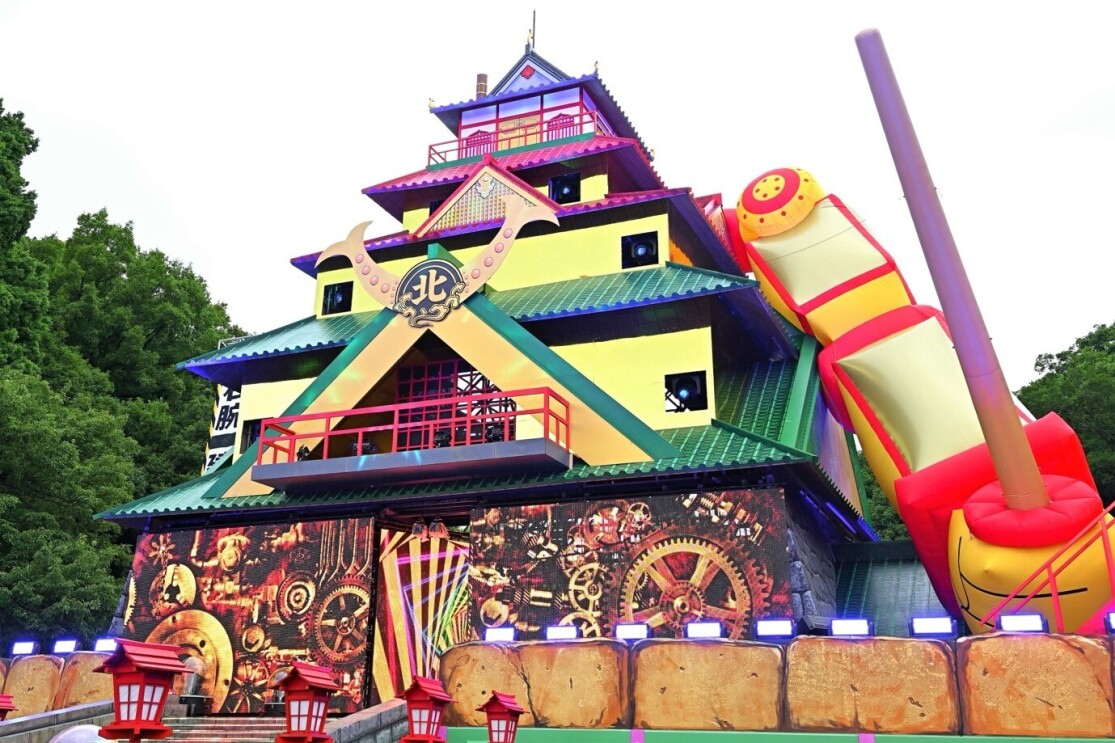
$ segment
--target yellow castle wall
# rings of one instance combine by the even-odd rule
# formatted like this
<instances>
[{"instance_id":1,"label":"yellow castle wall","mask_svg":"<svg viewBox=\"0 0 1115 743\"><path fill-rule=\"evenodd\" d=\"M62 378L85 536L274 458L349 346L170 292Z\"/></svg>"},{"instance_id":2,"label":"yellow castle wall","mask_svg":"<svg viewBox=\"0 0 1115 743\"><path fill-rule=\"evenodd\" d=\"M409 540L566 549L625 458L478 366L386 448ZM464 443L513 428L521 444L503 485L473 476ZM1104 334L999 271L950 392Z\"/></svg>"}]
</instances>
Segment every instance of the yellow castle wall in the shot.
<instances>
[{"instance_id":1,"label":"yellow castle wall","mask_svg":"<svg viewBox=\"0 0 1115 743\"><path fill-rule=\"evenodd\" d=\"M518 238L502 266L490 282L493 289L500 290L526 287L591 276L611 274L622 271L620 241L624 235L658 232L659 265L663 265L669 255L669 229L667 213L615 223L592 226L550 234ZM355 280L351 267L318 273L313 311L320 317L324 289L326 285ZM367 312L382 308L367 293L357 287L353 293L352 312ZM400 276L426 257L416 256L410 258L386 261L381 264L386 270ZM453 255L465 264L475 257L485 246L454 250Z\"/></svg>"},{"instance_id":2,"label":"yellow castle wall","mask_svg":"<svg viewBox=\"0 0 1115 743\"><path fill-rule=\"evenodd\" d=\"M289 406L312 382L313 378L291 380L243 385L241 392L238 427L234 447L234 458L239 457L245 421L280 416Z\"/></svg>"},{"instance_id":3,"label":"yellow castle wall","mask_svg":"<svg viewBox=\"0 0 1115 743\"><path fill-rule=\"evenodd\" d=\"M657 430L710 424L715 408L711 329L707 327L671 333L555 347L556 352L651 428ZM664 399L664 375L699 371L706 371L708 410L666 413Z\"/></svg>"}]
</instances>

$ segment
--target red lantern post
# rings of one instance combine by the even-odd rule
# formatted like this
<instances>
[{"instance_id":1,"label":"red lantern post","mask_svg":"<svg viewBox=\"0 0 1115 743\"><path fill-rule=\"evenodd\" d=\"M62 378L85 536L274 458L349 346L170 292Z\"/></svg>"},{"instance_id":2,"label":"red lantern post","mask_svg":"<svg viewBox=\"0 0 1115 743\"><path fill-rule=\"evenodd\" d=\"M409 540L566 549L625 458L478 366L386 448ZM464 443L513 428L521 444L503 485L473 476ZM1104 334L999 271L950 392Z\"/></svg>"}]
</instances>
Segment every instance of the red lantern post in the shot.
<instances>
[{"instance_id":1,"label":"red lantern post","mask_svg":"<svg viewBox=\"0 0 1115 743\"><path fill-rule=\"evenodd\" d=\"M445 743L445 738L442 732L441 720L443 711L446 705L453 700L438 680L415 676L411 686L399 696L406 700L409 731L407 735L400 739L399 743Z\"/></svg>"},{"instance_id":2,"label":"red lantern post","mask_svg":"<svg viewBox=\"0 0 1115 743\"><path fill-rule=\"evenodd\" d=\"M284 691L287 730L275 737L276 743L333 743L333 738L324 732L330 694L340 688L333 678L331 668L294 661L288 674L273 686Z\"/></svg>"},{"instance_id":3,"label":"red lantern post","mask_svg":"<svg viewBox=\"0 0 1115 743\"><path fill-rule=\"evenodd\" d=\"M99 730L100 737L115 740L127 740L131 743L139 743L143 738L162 739L170 736L173 731L162 723L162 715L173 678L178 673L189 673L189 669L179 659L180 650L178 646L118 640L116 649L106 661L93 671L112 674L114 687L114 721Z\"/></svg>"},{"instance_id":4,"label":"red lantern post","mask_svg":"<svg viewBox=\"0 0 1115 743\"><path fill-rule=\"evenodd\" d=\"M491 698L476 710L486 712L489 738L489 743L514 743L516 737L519 717L526 711L518 705L513 695L494 691Z\"/></svg>"},{"instance_id":5,"label":"red lantern post","mask_svg":"<svg viewBox=\"0 0 1115 743\"><path fill-rule=\"evenodd\" d=\"M12 695L8 694L0 694L0 722L4 721L10 712L16 709L13 702Z\"/></svg>"}]
</instances>

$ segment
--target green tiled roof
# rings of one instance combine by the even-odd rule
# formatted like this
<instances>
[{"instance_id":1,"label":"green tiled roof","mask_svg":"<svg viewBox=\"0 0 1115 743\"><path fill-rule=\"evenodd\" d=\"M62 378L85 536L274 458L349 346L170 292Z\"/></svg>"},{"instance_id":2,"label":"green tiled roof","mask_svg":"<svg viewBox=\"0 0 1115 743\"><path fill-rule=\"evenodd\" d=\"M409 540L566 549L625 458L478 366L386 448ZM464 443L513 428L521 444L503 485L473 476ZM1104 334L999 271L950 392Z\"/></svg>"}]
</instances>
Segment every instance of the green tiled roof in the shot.
<instances>
[{"instance_id":1,"label":"green tiled roof","mask_svg":"<svg viewBox=\"0 0 1115 743\"><path fill-rule=\"evenodd\" d=\"M309 317L271 331L249 337L237 343L207 353L179 363L178 368L185 368L284 353L322 349L344 345L356 334L374 319L378 312L368 312L321 317Z\"/></svg>"},{"instance_id":2,"label":"green tiled roof","mask_svg":"<svg viewBox=\"0 0 1115 743\"><path fill-rule=\"evenodd\" d=\"M781 433L797 364L796 358L778 361L754 363L744 370L732 369L717 372L714 378L718 417L740 428L770 439L778 439Z\"/></svg>"},{"instance_id":3,"label":"green tiled roof","mask_svg":"<svg viewBox=\"0 0 1115 743\"><path fill-rule=\"evenodd\" d=\"M593 276L531 287L491 292L488 299L501 311L519 322L554 318L690 298L756 286L755 282L741 277L670 263L660 267L628 271L604 276ZM250 337L236 344L181 362L178 368L189 368L281 354L343 346L376 316L379 312L360 313L306 318L277 329Z\"/></svg>"},{"instance_id":4,"label":"green tiled roof","mask_svg":"<svg viewBox=\"0 0 1115 743\"><path fill-rule=\"evenodd\" d=\"M839 545L834 548L837 566L837 607L840 617L868 618L872 620L875 635L908 637L908 619L917 616L943 616L947 613L937 598L924 567L917 557L910 542L882 542L850 545Z\"/></svg>"},{"instance_id":5,"label":"green tiled roof","mask_svg":"<svg viewBox=\"0 0 1115 743\"><path fill-rule=\"evenodd\" d=\"M99 515L115 520L125 520L153 515L211 512L234 509L275 508L369 502L431 496L505 491L533 486L571 484L600 479L614 479L732 467L814 461L811 456L714 420L713 425L663 430L657 433L681 452L681 456L644 462L594 466L578 462L569 471L560 473L482 478L441 482L326 491L309 494L289 495L278 490L267 495L224 498L204 497L220 473L214 473L109 510Z\"/></svg>"},{"instance_id":6,"label":"green tiled roof","mask_svg":"<svg viewBox=\"0 0 1115 743\"><path fill-rule=\"evenodd\" d=\"M569 280L539 286L496 292L488 296L495 306L518 321L531 321L687 298L725 291L756 286L756 282L740 277L668 262L665 266Z\"/></svg>"}]
</instances>

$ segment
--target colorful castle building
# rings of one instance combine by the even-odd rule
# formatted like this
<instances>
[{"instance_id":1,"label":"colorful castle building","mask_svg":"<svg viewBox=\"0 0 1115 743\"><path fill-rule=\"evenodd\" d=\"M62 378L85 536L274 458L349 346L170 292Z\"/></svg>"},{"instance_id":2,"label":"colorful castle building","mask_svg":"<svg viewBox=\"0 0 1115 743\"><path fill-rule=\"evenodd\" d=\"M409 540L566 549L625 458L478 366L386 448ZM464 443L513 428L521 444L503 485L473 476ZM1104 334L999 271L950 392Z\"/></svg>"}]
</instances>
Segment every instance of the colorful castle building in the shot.
<instances>
[{"instance_id":1,"label":"colorful castle building","mask_svg":"<svg viewBox=\"0 0 1115 743\"><path fill-rule=\"evenodd\" d=\"M720 195L699 196L663 183L632 123L597 73L569 77L530 47L490 91L480 75L474 100L430 109L450 131L447 141L431 145L423 169L365 188L364 193L403 224L403 230L366 239L364 224L331 248L290 261L315 282L305 320L230 343L179 365L217 384L218 399L204 475L101 515L141 531L122 622L125 637L181 644L200 664L201 689L217 713L261 710L268 681L293 659L330 665L343 685L336 709L350 711L398 694L417 675L432 675L441 652L497 626L515 627L520 638L540 638L548 625L575 626L580 636L611 636L617 623L647 622L657 637L681 636L691 620L718 621L727 637L747 637L756 618L781 615L817 625L836 613L836 569L830 544L871 540L851 439L831 416L819 391L816 341L780 318L741 270Z\"/></svg>"}]
</instances>

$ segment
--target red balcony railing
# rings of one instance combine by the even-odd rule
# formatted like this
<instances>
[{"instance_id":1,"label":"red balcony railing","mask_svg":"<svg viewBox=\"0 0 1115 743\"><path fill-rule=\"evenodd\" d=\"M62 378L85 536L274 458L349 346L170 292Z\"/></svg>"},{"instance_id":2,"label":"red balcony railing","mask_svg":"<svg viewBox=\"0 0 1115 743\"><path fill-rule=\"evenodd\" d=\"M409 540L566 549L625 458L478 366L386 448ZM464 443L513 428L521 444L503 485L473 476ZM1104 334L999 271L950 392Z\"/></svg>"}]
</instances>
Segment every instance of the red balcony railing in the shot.
<instances>
[{"instance_id":1,"label":"red balcony railing","mask_svg":"<svg viewBox=\"0 0 1115 743\"><path fill-rule=\"evenodd\" d=\"M565 399L547 387L445 397L432 400L266 419L261 424L260 444L256 465L269 464L435 448L463 446L531 438L546 438L567 451L570 447L570 407Z\"/></svg>"},{"instance_id":2,"label":"red balcony railing","mask_svg":"<svg viewBox=\"0 0 1115 743\"><path fill-rule=\"evenodd\" d=\"M1010 609L1009 613L1015 613L1048 588L1054 614L1055 631L1062 634L1065 630L1057 577L1098 539L1102 541L1112 596L1115 597L1115 561L1108 533L1115 521L1107 518L1115 507L1113 502L1082 529L1077 535L1054 554L980 620L980 624L994 627L997 619L1011 603L1017 601ZM1044 578L1019 599L1019 595L1033 582L1044 574ZM1089 538L1085 538L1091 530L1096 530ZM1073 549L1069 557L1064 556Z\"/></svg>"},{"instance_id":3,"label":"red balcony railing","mask_svg":"<svg viewBox=\"0 0 1115 743\"><path fill-rule=\"evenodd\" d=\"M583 134L599 132L609 134L610 130L597 111L565 106L521 115L511 119L497 119L481 124L482 128L463 137L435 144L429 145L428 164L434 165L527 145L553 141Z\"/></svg>"}]
</instances>

